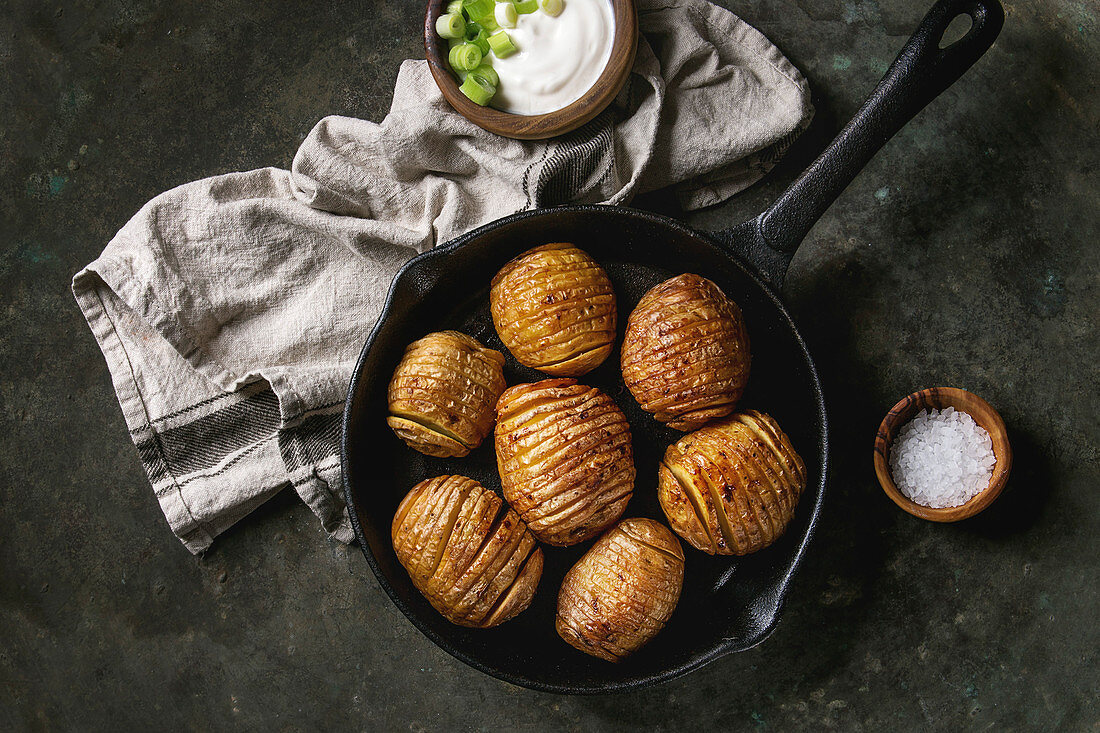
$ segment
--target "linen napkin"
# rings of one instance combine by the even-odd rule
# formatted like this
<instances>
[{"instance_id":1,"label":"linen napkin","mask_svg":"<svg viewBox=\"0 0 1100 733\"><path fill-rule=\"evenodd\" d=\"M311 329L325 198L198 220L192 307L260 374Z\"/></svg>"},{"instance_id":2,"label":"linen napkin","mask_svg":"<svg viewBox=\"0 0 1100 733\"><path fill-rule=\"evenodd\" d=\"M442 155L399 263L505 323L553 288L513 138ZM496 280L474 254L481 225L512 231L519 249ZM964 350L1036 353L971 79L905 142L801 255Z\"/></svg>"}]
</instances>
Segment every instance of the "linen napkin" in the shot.
<instances>
[{"instance_id":1,"label":"linen napkin","mask_svg":"<svg viewBox=\"0 0 1100 733\"><path fill-rule=\"evenodd\" d=\"M550 141L515 141L487 133L455 113L443 99L423 61L406 61L400 69L390 111L381 124L342 117L322 118L299 148L290 171L269 168L208 178L170 190L147 203L73 281L74 294L106 359L127 425L169 526L190 552L201 553L222 532L289 483L316 515L327 532L342 543L354 539L339 480L339 422L352 368L384 301L392 276L407 259L483 223L518 211L564 203L625 203L638 193L671 185L688 210L718 203L760 179L808 123L813 113L806 80L763 35L726 10L700 0L639 0L641 38L632 75L612 105L580 130Z\"/></svg>"}]
</instances>

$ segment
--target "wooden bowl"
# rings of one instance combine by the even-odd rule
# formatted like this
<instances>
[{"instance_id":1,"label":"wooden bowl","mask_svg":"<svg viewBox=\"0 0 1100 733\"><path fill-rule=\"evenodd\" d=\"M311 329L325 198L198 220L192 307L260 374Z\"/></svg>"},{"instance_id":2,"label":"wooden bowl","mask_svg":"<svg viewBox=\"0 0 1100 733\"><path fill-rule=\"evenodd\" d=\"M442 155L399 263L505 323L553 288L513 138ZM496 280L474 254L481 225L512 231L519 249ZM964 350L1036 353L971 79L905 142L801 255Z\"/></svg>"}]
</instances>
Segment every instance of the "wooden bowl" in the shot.
<instances>
[{"instance_id":1,"label":"wooden bowl","mask_svg":"<svg viewBox=\"0 0 1100 733\"><path fill-rule=\"evenodd\" d=\"M588 122L608 106L626 82L632 68L638 41L638 18L634 0L610 0L615 24L614 38L610 57L601 75L584 96L562 109L539 115L519 115L477 105L460 92L457 80L447 63L448 43L435 32L435 23L445 6L446 0L429 0L425 19L424 32L426 56L432 75L444 96L456 111L482 128L503 136L519 139L543 139L560 135L573 130Z\"/></svg>"},{"instance_id":2,"label":"wooden bowl","mask_svg":"<svg viewBox=\"0 0 1100 733\"><path fill-rule=\"evenodd\" d=\"M874 465L876 474L884 491L897 505L910 514L927 520L939 522L955 522L975 515L990 505L1003 490L1011 468L1012 454L1004 422L997 412L981 397L961 389L949 387L932 387L911 394L899 401L889 412L879 426L874 445ZM968 413L990 436L996 461L988 487L959 507L933 508L921 505L906 498L896 486L892 478L889 459L889 452L897 432L922 409L944 409L948 407Z\"/></svg>"}]
</instances>

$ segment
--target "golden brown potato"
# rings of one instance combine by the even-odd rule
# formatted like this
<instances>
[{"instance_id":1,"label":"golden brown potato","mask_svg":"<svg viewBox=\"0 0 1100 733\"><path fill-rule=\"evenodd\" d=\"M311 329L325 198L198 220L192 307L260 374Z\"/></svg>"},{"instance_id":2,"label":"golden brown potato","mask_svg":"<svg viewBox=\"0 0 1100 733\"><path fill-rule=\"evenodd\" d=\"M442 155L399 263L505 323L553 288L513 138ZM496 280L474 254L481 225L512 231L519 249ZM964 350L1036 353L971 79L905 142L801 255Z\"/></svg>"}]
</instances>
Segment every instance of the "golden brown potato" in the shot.
<instances>
[{"instance_id":1,"label":"golden brown potato","mask_svg":"<svg viewBox=\"0 0 1100 733\"><path fill-rule=\"evenodd\" d=\"M622 412L605 393L570 379L552 379L514 386L505 391L498 404L495 442L498 465L504 496L538 539L551 545L565 546L579 543L603 531L622 515L631 496L635 475L629 426Z\"/></svg>"},{"instance_id":2,"label":"golden brown potato","mask_svg":"<svg viewBox=\"0 0 1100 733\"><path fill-rule=\"evenodd\" d=\"M631 518L625 520L598 540L565 576L558 598L556 631L567 643L588 654L615 662L638 650L660 631L673 613L681 592L684 568L684 556L680 543L664 525L651 519Z\"/></svg>"},{"instance_id":3,"label":"golden brown potato","mask_svg":"<svg viewBox=\"0 0 1100 733\"><path fill-rule=\"evenodd\" d=\"M581 376L602 363L611 352L616 335L616 298L606 272L586 253L568 243L552 243L527 251L506 264L492 280L490 295L491 310L496 329L505 345L520 363L555 376Z\"/></svg>"},{"instance_id":4,"label":"golden brown potato","mask_svg":"<svg viewBox=\"0 0 1100 733\"><path fill-rule=\"evenodd\" d=\"M695 547L710 554L743 555L757 551L771 544L783 533L793 516L796 505L806 485L806 473L804 463L773 418L757 410L729 416L685 436L668 448L658 469L658 498L673 530Z\"/></svg>"},{"instance_id":5,"label":"golden brown potato","mask_svg":"<svg viewBox=\"0 0 1100 733\"><path fill-rule=\"evenodd\" d=\"M628 319L621 355L621 365L624 382L642 408L675 429L689 432L712 419L730 414L742 394L749 375L750 357L748 337L740 310L713 282L694 274L683 274L656 285L644 295Z\"/></svg>"},{"instance_id":6,"label":"golden brown potato","mask_svg":"<svg viewBox=\"0 0 1100 733\"><path fill-rule=\"evenodd\" d=\"M397 367L388 387L389 416L386 422L406 444L419 452L436 457L462 457L478 446L492 428L495 404L506 385L503 373L504 358L501 353L483 346L474 338L456 331L445 331L430 334L410 344Z\"/></svg>"},{"instance_id":7,"label":"golden brown potato","mask_svg":"<svg viewBox=\"0 0 1100 733\"><path fill-rule=\"evenodd\" d=\"M543 553L519 517L495 494L471 479L461 476L438 476L417 484L402 501L392 522L392 541L398 560L408 572L415 586L444 617L457 625L485 628L507 621L527 608L537 587L543 567Z\"/></svg>"}]
</instances>

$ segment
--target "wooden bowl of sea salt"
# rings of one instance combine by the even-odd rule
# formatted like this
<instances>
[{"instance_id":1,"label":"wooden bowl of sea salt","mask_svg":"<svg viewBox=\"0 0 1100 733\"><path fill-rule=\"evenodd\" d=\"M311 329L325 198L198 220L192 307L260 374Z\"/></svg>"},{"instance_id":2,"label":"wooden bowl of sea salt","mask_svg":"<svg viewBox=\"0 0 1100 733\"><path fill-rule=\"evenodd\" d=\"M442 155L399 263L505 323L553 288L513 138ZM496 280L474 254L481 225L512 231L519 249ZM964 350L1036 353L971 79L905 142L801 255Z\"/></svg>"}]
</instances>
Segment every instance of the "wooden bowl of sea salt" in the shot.
<instances>
[{"instance_id":1,"label":"wooden bowl of sea salt","mask_svg":"<svg viewBox=\"0 0 1100 733\"><path fill-rule=\"evenodd\" d=\"M884 491L897 505L910 514L930 521L953 522L974 516L990 505L1003 490L1011 468L1012 454L1004 422L996 410L980 397L963 389L948 387L933 387L910 394L895 405L880 424L875 440L874 459L875 472Z\"/></svg>"}]
</instances>

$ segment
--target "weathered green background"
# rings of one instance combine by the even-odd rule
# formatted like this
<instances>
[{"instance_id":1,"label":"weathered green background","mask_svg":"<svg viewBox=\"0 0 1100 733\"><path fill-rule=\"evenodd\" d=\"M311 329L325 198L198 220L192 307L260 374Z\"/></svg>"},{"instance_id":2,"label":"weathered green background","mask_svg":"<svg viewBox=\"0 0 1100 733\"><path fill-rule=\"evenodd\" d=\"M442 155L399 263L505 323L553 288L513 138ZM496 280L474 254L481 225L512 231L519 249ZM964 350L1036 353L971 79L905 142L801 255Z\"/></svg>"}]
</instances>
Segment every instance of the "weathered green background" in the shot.
<instances>
[{"instance_id":1,"label":"weathered green background","mask_svg":"<svg viewBox=\"0 0 1100 733\"><path fill-rule=\"evenodd\" d=\"M1007 26L992 53L891 142L815 228L793 264L786 293L823 369L834 427L834 474L819 532L776 634L759 649L722 660L683 679L635 694L579 699L531 693L480 675L435 648L389 604L357 549L334 545L295 497L282 495L220 539L204 558L192 558L168 532L127 435L102 358L68 291L69 279L147 199L168 188L209 174L289 163L297 145L317 119L332 112L379 120L387 109L399 61L420 54L421 3L106 0L72 3L0 2L0 429L0 729L221 729L309 730L598 729L1046 729L1095 730L1100 723L1098 659L1098 336L1100 266L1097 248L1100 8L1092 1L1028 0L1007 3ZM963 386L986 396L1007 420L1017 458L1009 490L989 512L967 523L942 527L910 518L886 502L871 473L871 440L882 413L906 392L936 383ZM725 1L764 32L810 77L819 111L814 126L770 179L728 205L687 218L712 230L746 217L771 199L855 110L923 15L925 3L908 0ZM637 204L668 208L659 195Z\"/></svg>"}]
</instances>

